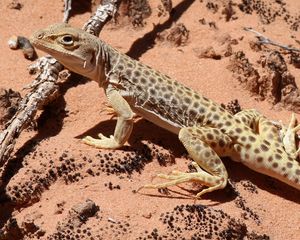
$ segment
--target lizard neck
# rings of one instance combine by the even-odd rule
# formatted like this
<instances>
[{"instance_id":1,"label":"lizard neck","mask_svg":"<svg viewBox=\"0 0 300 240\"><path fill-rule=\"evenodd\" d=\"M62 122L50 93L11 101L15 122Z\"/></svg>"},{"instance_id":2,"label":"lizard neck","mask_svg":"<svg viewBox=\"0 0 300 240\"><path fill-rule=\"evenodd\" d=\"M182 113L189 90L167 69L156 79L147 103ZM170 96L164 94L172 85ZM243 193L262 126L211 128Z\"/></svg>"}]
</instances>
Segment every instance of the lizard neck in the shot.
<instances>
[{"instance_id":1,"label":"lizard neck","mask_svg":"<svg viewBox=\"0 0 300 240\"><path fill-rule=\"evenodd\" d=\"M111 46L107 44L100 40L98 50L99 48L99 51L97 55L96 67L99 72L93 76L95 76L96 77L92 79L94 80L98 83L100 87L104 87L104 88L108 85L110 76L113 73L115 73L115 68L120 60L121 56L121 54Z\"/></svg>"},{"instance_id":2,"label":"lizard neck","mask_svg":"<svg viewBox=\"0 0 300 240\"><path fill-rule=\"evenodd\" d=\"M99 40L97 48L97 51L95 51L95 61L93 69L94 69L92 75L91 79L95 81L99 84L100 87L103 87L105 85L106 81L106 75L110 68L110 63L109 61L110 57L108 51L108 45L103 42L100 40Z\"/></svg>"}]
</instances>

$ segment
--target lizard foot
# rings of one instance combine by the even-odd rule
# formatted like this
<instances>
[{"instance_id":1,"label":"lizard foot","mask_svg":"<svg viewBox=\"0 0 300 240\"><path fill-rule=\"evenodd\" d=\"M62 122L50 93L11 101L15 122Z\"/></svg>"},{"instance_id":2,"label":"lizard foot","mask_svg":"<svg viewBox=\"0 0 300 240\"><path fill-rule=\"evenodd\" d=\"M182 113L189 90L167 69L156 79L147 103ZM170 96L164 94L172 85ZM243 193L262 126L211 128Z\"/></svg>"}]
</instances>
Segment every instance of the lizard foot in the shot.
<instances>
[{"instance_id":1,"label":"lizard foot","mask_svg":"<svg viewBox=\"0 0 300 240\"><path fill-rule=\"evenodd\" d=\"M115 139L114 136L111 135L109 138L104 136L105 135L101 134L102 133L98 134L99 139L94 138L90 136L87 136L82 139L82 140L85 144L93 146L99 148L111 149L115 149L121 146L120 145Z\"/></svg>"},{"instance_id":2,"label":"lizard foot","mask_svg":"<svg viewBox=\"0 0 300 240\"><path fill-rule=\"evenodd\" d=\"M287 126L281 123L281 127L280 134L285 150L295 158L297 157L300 151L300 149L297 150L296 145L296 134L300 129L300 125L297 125L297 120L294 113L292 113L292 116L289 125Z\"/></svg>"},{"instance_id":3,"label":"lizard foot","mask_svg":"<svg viewBox=\"0 0 300 240\"><path fill-rule=\"evenodd\" d=\"M177 170L172 171L171 174L164 174L160 173L155 176L164 179L169 180L171 180L163 183L153 184L147 184L138 189L138 191L143 188L152 188L156 189L161 188L165 188L176 185L186 182L191 181L197 181L209 187L196 194L195 198L200 198L200 196L208 192L212 192L213 191L224 187L224 178L222 178L218 176L214 176L202 170L196 162L192 162L192 165L196 168L197 172L189 172L189 173L177 171ZM226 181L225 184L226 186Z\"/></svg>"}]
</instances>

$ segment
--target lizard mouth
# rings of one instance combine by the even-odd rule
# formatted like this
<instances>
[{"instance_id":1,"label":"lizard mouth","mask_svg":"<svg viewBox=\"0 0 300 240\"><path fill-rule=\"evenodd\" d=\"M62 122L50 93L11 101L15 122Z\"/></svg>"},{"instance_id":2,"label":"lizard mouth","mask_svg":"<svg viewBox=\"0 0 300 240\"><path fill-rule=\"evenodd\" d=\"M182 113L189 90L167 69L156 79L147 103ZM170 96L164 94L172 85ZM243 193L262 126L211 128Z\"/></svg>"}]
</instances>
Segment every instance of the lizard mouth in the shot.
<instances>
[{"instance_id":1,"label":"lizard mouth","mask_svg":"<svg viewBox=\"0 0 300 240\"><path fill-rule=\"evenodd\" d=\"M67 50L58 44L50 43L42 39L38 39L35 35L30 39L30 41L34 47L40 50L45 52L50 55L58 61L68 69L72 71L83 75L90 78L93 78L94 74L95 68L90 67L90 61L92 60L85 59L78 56L72 52Z\"/></svg>"},{"instance_id":2,"label":"lizard mouth","mask_svg":"<svg viewBox=\"0 0 300 240\"><path fill-rule=\"evenodd\" d=\"M65 50L62 46L57 45L53 48L53 44L49 43L48 42L41 39L35 38L37 37L31 37L30 41L34 47L45 52L49 54L64 65L65 67L70 68L71 71L73 67L73 66L78 64L83 65L85 61L85 60L73 54L69 51Z\"/></svg>"},{"instance_id":3,"label":"lizard mouth","mask_svg":"<svg viewBox=\"0 0 300 240\"><path fill-rule=\"evenodd\" d=\"M58 50L55 49L52 45L52 44L47 43L47 42L40 39L35 38L31 38L30 41L34 47L43 51L51 55L57 55L54 53L60 53L60 55L69 56L73 56L73 55L69 53L62 48Z\"/></svg>"}]
</instances>

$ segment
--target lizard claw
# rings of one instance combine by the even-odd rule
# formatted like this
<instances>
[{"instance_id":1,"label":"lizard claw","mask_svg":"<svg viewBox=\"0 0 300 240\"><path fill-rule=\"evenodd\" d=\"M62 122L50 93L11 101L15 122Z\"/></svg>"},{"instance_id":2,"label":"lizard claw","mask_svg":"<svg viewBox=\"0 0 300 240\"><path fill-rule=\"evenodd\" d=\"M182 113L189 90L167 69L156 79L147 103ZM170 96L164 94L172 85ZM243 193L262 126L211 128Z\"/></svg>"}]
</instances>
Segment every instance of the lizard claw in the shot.
<instances>
[{"instance_id":1,"label":"lizard claw","mask_svg":"<svg viewBox=\"0 0 300 240\"><path fill-rule=\"evenodd\" d=\"M121 146L120 145L115 139L114 136L111 135L109 138L104 136L104 135L100 133L99 135L98 133L99 139L94 138L90 136L87 136L82 139L82 140L85 144L93 146L98 148L111 149L115 149Z\"/></svg>"},{"instance_id":2,"label":"lizard claw","mask_svg":"<svg viewBox=\"0 0 300 240\"><path fill-rule=\"evenodd\" d=\"M100 139L104 139L108 137L105 136L101 133L99 133L98 136Z\"/></svg>"},{"instance_id":3,"label":"lizard claw","mask_svg":"<svg viewBox=\"0 0 300 240\"><path fill-rule=\"evenodd\" d=\"M93 139L95 139L90 136L87 136L83 138L82 141L87 144L89 144L89 142L93 140Z\"/></svg>"}]
</instances>

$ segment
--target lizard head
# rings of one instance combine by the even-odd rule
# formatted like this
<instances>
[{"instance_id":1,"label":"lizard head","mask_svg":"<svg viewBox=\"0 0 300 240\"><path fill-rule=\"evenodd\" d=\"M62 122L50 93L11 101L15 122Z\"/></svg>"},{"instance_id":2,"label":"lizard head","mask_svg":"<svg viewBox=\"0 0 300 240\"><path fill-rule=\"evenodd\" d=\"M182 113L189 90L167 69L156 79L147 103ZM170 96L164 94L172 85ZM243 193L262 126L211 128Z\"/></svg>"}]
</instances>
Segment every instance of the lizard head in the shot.
<instances>
[{"instance_id":1,"label":"lizard head","mask_svg":"<svg viewBox=\"0 0 300 240\"><path fill-rule=\"evenodd\" d=\"M75 28L74 28L65 23L52 25L44 29L39 30L33 34L30 40L34 47L43 51L51 55L67 68L72 71L92 79L98 81L99 77L99 71L101 71L101 66L102 64L97 61L101 60L99 57L101 54L101 47L99 47L99 39L96 37L80 29Z\"/></svg>"}]
</instances>

